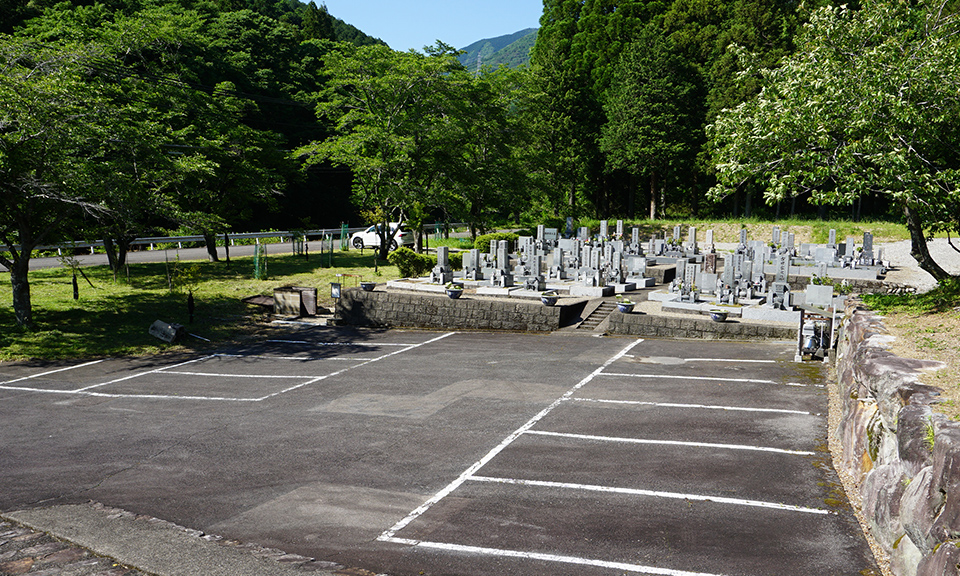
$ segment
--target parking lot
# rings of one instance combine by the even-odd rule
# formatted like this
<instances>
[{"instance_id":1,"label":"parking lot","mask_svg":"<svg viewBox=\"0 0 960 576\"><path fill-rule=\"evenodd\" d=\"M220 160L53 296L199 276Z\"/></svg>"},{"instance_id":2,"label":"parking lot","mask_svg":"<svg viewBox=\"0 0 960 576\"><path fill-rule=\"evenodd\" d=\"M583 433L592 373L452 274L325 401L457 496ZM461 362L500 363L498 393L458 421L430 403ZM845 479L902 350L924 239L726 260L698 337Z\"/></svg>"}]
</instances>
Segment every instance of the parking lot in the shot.
<instances>
[{"instance_id":1,"label":"parking lot","mask_svg":"<svg viewBox=\"0 0 960 576\"><path fill-rule=\"evenodd\" d=\"M0 511L93 500L216 534L391 575L587 574L746 575L868 574L876 567L855 519L844 503L825 448L827 397L818 366L793 363L793 344L652 340L580 336L337 329L294 324L261 341L207 355L0 366Z\"/></svg>"}]
</instances>

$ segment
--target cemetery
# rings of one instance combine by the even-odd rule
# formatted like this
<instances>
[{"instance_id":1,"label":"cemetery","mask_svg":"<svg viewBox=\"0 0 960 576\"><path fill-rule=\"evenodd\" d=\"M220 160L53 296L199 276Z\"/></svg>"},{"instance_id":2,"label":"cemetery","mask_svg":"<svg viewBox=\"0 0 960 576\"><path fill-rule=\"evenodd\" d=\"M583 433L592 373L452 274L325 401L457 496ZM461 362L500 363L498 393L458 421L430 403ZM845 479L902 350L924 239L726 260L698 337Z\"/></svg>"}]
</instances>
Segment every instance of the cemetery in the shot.
<instances>
[{"instance_id":1,"label":"cemetery","mask_svg":"<svg viewBox=\"0 0 960 576\"><path fill-rule=\"evenodd\" d=\"M344 323L391 326L486 328L541 331L578 327L593 314L607 315L595 329L614 333L669 337L750 339L796 338L801 351L819 350L821 354L831 347L834 316L844 306L838 291L849 289L879 289L887 269L869 231L860 239L851 236L839 243L833 230L826 244L796 243L794 234L773 227L769 239L751 239L743 229L736 244L717 244L712 230L674 228L672 234L642 239L638 228L625 229L623 221L601 221L597 235L588 228L573 229L570 221L565 231L539 226L535 237L522 235L513 246L507 240L492 241L487 252L475 249L463 252L462 269L451 267L448 247L437 247L437 263L428 276L389 281L383 289L345 294L337 309ZM603 303L615 297L633 304L627 314Z\"/></svg>"}]
</instances>

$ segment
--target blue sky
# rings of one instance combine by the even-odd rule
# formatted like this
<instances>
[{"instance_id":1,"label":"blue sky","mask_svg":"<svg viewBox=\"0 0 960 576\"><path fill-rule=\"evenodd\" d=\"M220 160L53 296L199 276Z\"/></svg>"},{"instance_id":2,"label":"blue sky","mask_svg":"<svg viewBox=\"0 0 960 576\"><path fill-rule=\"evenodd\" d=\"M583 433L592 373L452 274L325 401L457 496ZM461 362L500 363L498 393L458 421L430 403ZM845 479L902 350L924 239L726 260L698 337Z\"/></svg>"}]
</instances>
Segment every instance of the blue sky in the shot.
<instances>
[{"instance_id":1,"label":"blue sky","mask_svg":"<svg viewBox=\"0 0 960 576\"><path fill-rule=\"evenodd\" d=\"M332 15L387 43L392 49L404 51L413 48L421 52L425 45L432 45L438 39L457 48L462 48L478 40L510 34L528 28L538 27L543 7L542 0L482 0L476 1L452 0L315 0L317 6L325 4Z\"/></svg>"}]
</instances>

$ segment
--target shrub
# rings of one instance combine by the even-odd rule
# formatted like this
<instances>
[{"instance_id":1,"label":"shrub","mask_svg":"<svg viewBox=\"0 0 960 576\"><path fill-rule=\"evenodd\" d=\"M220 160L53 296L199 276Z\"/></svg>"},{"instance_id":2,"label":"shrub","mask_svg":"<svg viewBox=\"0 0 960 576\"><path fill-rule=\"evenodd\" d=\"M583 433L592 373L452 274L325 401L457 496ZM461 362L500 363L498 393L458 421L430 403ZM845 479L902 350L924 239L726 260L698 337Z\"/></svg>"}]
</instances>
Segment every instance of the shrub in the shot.
<instances>
[{"instance_id":1,"label":"shrub","mask_svg":"<svg viewBox=\"0 0 960 576\"><path fill-rule=\"evenodd\" d=\"M412 250L402 246L388 255L388 261L393 265L397 266L399 271L400 276L406 278L423 276L430 272L437 264L437 259L436 255L417 254ZM462 253L449 253L448 257L450 268L454 270L462 269Z\"/></svg>"},{"instance_id":2,"label":"shrub","mask_svg":"<svg viewBox=\"0 0 960 576\"><path fill-rule=\"evenodd\" d=\"M417 254L412 250L405 247L401 247L389 254L387 259L390 264L397 266L401 277L407 278L423 276L425 272L432 268L429 257Z\"/></svg>"},{"instance_id":3,"label":"shrub","mask_svg":"<svg viewBox=\"0 0 960 576\"><path fill-rule=\"evenodd\" d=\"M474 247L482 252L488 252L490 247L491 240L506 240L510 242L512 247L519 238L518 234L512 233L491 233L489 234L481 235L477 237L474 243Z\"/></svg>"}]
</instances>

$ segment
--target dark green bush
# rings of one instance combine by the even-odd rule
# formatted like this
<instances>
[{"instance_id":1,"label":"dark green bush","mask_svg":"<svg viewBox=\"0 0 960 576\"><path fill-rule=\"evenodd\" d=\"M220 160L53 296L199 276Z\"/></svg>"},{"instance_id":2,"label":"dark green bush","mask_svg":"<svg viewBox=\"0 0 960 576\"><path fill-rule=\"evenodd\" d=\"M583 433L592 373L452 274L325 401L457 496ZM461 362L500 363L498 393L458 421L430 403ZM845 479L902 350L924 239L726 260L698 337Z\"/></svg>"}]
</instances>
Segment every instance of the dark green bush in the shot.
<instances>
[{"instance_id":1,"label":"dark green bush","mask_svg":"<svg viewBox=\"0 0 960 576\"><path fill-rule=\"evenodd\" d=\"M398 267L400 276L406 278L423 276L428 271L432 268L429 257L417 254L411 249L405 247L401 247L389 254L387 259L389 263Z\"/></svg>"},{"instance_id":2,"label":"dark green bush","mask_svg":"<svg viewBox=\"0 0 960 576\"><path fill-rule=\"evenodd\" d=\"M482 252L489 252L491 240L508 240L511 244L511 248L515 245L520 235L513 233L492 233L478 236L474 243L474 248L478 249Z\"/></svg>"},{"instance_id":3,"label":"dark green bush","mask_svg":"<svg viewBox=\"0 0 960 576\"><path fill-rule=\"evenodd\" d=\"M417 254L412 250L406 247L402 247L388 254L388 261L393 265L397 266L399 271L400 276L405 278L426 276L437 264L437 255ZM451 252L448 257L450 268L454 270L462 269L462 253Z\"/></svg>"}]
</instances>

